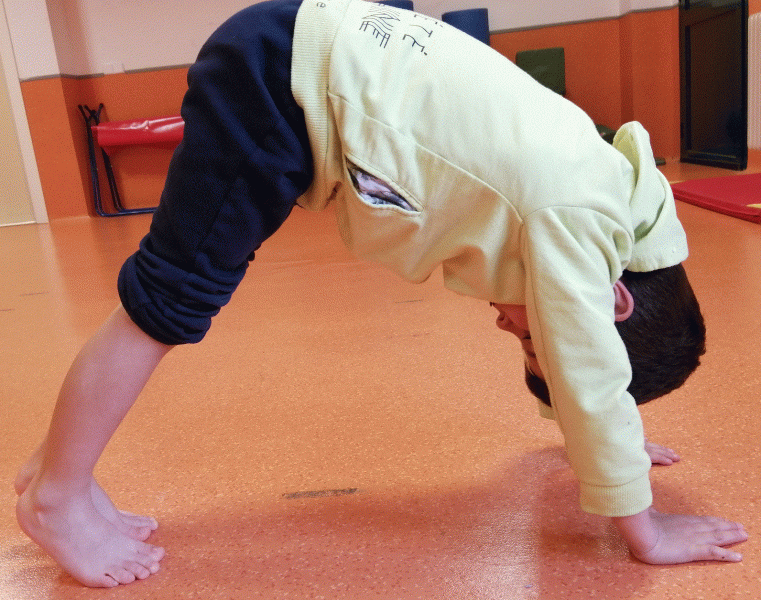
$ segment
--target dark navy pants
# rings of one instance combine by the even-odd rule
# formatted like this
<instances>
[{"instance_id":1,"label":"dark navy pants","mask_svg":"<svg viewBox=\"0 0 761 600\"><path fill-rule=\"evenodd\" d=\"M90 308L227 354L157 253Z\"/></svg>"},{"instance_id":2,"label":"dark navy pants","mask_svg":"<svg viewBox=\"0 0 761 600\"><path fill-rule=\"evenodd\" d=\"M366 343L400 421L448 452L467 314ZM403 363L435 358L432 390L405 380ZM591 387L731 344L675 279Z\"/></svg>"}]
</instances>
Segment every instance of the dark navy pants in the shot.
<instances>
[{"instance_id":1,"label":"dark navy pants","mask_svg":"<svg viewBox=\"0 0 761 600\"><path fill-rule=\"evenodd\" d=\"M210 327L211 319L229 300L262 242L276 231L290 213L298 197L312 184L312 160L304 117L291 92L291 62L293 31L300 0L270 0L245 9L223 24L206 43L188 74L189 88L181 107L185 125L184 137L173 156L166 184L148 235L141 242L139 250L124 263L117 286L123 306L136 324L155 340L172 345L200 341Z\"/></svg>"}]
</instances>

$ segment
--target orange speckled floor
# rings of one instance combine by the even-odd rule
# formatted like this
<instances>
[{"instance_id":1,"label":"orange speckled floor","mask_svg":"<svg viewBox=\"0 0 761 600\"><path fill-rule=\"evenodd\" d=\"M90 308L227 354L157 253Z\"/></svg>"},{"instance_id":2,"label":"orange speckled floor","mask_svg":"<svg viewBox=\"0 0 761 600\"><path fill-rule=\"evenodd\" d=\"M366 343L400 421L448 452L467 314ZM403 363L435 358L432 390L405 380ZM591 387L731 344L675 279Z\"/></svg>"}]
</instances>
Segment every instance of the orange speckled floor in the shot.
<instances>
[{"instance_id":1,"label":"orange speckled floor","mask_svg":"<svg viewBox=\"0 0 761 600\"><path fill-rule=\"evenodd\" d=\"M14 520L12 479L19 465L42 438L61 381L76 351L117 303L114 281L120 264L147 229L150 217L60 220L49 225L0 228L0 482L0 600L85 599L411 599L746 599L761 596L761 555L757 539L761 528L760 377L757 352L761 335L761 227L680 203L677 207L692 243L688 270L703 306L709 330L708 352L702 366L682 390L642 408L648 436L681 452L682 463L652 470L657 508L718 514L743 522L750 535L741 564L652 567L634 561L605 520L579 512L576 487L554 425L539 418L521 379L521 356L517 342L494 326L495 313L487 305L444 291L439 273L421 286L406 284L380 268L353 260L339 242L331 212L313 214L299 210L261 251L242 286L202 344L170 352L108 448L96 474L120 507L157 516L161 524L153 539L168 550L160 572L147 580L113 590L88 590L77 585L20 532Z\"/></svg>"}]
</instances>

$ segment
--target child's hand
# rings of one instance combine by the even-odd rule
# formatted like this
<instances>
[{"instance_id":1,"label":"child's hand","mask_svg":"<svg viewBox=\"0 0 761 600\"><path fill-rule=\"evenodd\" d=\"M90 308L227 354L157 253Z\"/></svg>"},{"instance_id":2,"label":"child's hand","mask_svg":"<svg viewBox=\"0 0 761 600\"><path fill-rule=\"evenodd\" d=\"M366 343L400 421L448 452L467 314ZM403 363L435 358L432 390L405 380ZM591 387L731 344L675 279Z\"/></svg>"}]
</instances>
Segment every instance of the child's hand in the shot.
<instances>
[{"instance_id":1,"label":"child's hand","mask_svg":"<svg viewBox=\"0 0 761 600\"><path fill-rule=\"evenodd\" d=\"M657 464L669 466L676 462L680 461L680 458L678 454L672 450L661 445L649 442L646 438L645 443L645 449L651 460L652 464Z\"/></svg>"},{"instance_id":2,"label":"child's hand","mask_svg":"<svg viewBox=\"0 0 761 600\"><path fill-rule=\"evenodd\" d=\"M648 564L674 564L707 560L731 562L739 562L743 557L738 553L724 548L724 546L746 541L749 537L740 524L718 518L667 514L660 513L652 508L630 517L614 517L613 521L626 541L632 554L638 559Z\"/></svg>"}]
</instances>

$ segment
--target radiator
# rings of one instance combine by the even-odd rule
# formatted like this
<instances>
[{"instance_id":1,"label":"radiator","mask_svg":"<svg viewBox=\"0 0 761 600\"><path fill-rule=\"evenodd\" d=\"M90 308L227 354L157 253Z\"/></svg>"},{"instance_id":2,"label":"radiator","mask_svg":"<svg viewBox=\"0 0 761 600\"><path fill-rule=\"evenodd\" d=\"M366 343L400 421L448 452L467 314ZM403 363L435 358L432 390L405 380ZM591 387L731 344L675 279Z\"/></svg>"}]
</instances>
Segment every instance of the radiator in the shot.
<instances>
[{"instance_id":1,"label":"radiator","mask_svg":"<svg viewBox=\"0 0 761 600\"><path fill-rule=\"evenodd\" d=\"M761 12L750 16L748 29L749 33L748 74L748 147L752 149L761 149Z\"/></svg>"}]
</instances>

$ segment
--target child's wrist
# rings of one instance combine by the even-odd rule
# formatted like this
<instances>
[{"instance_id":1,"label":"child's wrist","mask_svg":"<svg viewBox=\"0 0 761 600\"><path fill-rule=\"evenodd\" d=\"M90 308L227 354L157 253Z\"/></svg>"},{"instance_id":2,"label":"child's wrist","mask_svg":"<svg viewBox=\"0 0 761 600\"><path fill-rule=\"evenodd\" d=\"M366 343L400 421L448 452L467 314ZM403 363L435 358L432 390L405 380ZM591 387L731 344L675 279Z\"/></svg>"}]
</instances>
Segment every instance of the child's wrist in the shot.
<instances>
[{"instance_id":1,"label":"child's wrist","mask_svg":"<svg viewBox=\"0 0 761 600\"><path fill-rule=\"evenodd\" d=\"M658 532L652 520L651 515L652 507L634 515L622 517L613 517L612 521L626 542L631 552L637 557L643 556L655 547L658 541Z\"/></svg>"}]
</instances>

